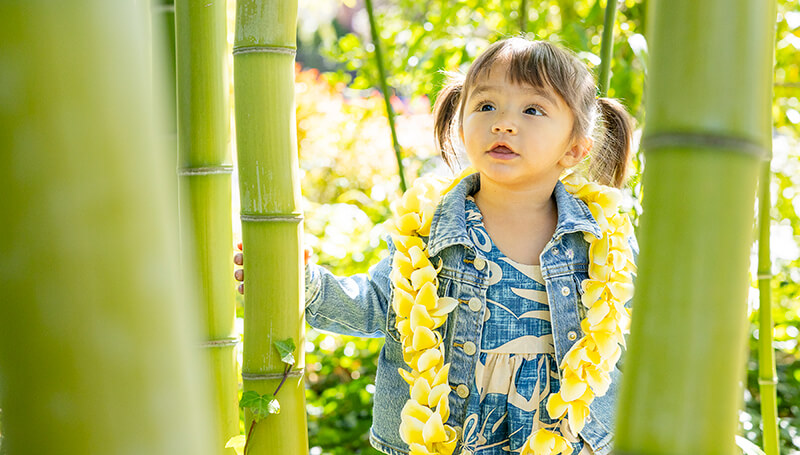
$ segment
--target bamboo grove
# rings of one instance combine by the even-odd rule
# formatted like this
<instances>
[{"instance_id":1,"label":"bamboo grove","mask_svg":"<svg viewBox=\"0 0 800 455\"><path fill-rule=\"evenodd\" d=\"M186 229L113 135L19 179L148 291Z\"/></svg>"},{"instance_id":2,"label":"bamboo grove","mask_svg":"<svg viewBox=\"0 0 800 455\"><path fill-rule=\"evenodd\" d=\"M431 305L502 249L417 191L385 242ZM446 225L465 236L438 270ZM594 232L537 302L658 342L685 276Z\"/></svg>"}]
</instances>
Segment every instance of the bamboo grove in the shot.
<instances>
[{"instance_id":1,"label":"bamboo grove","mask_svg":"<svg viewBox=\"0 0 800 455\"><path fill-rule=\"evenodd\" d=\"M43 2L14 0L0 3L0 70L0 115L0 148L5 164L0 170L0 208L6 218L0 225L0 286L6 301L0 305L0 402L3 438L0 454L61 453L234 454L224 443L240 433L232 282L231 171L225 1L163 0ZM733 454L744 357L747 271L756 188L760 204L758 281L761 295L761 334L771 334L769 227L772 76L776 3L717 0L702 2L651 0L648 5L647 34L650 56L642 149L648 162L643 176L647 189L638 235L641 249L633 321L618 412L617 454ZM236 132L242 229L248 276L242 367L244 429L248 455L308 454L304 377L303 232L295 119L294 79L298 6L296 0L238 0L233 48ZM765 453L778 455L775 370L770 336L762 336L759 354ZM382 53L380 26L370 0L366 2L374 55L402 188L406 178L390 100L389 76ZM617 1L607 0L598 81L604 95L613 74L613 28ZM247 396L264 399L269 416L248 405ZM519 16L520 29L525 30L527 13ZM521 11L536 7L522 0Z\"/></svg>"}]
</instances>

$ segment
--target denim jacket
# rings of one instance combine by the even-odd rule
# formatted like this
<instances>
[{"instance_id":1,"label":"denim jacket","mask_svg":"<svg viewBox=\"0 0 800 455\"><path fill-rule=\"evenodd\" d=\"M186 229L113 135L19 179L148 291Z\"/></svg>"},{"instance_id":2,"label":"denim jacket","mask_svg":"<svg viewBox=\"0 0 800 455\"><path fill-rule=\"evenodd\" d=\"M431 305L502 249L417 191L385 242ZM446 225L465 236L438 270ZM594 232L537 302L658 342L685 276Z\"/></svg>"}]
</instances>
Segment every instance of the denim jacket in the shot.
<instances>
[{"instance_id":1,"label":"denim jacket","mask_svg":"<svg viewBox=\"0 0 800 455\"><path fill-rule=\"evenodd\" d=\"M337 277L319 265L309 264L306 270L306 318L311 327L341 334L385 338L378 362L370 442L376 449L391 455L408 454L408 447L399 436L401 410L409 397L409 387L398 373L398 368L409 370L403 359L399 333L395 327L396 315L391 303L392 288L389 276L394 247L388 239L390 255L371 267L368 274L359 274L349 277ZM428 241L428 248L433 264L444 261L439 276L439 295L456 298L460 303L440 329L445 349L445 363L451 363L448 379L453 390L449 396L450 416L447 422L461 435L471 383L474 379L477 353L468 354L463 348L467 342L480 347L488 281L488 269L481 252L474 247L467 234L465 216L465 198L479 189L479 174L472 174L464 179L442 198L435 212ZM554 234L540 255L541 272L545 281L550 308L556 360L559 364L572 345L583 336L580 324L586 309L581 303L581 281L588 278L588 244L584 239L584 233L600 236L600 228L585 204L571 195L559 180L554 190L558 219ZM604 396L595 398L590 407L590 415L580 435L598 455L611 452L614 412L620 373L616 368L612 375L612 385ZM459 442L455 454L466 453ZM631 239L632 247L637 250L635 239Z\"/></svg>"}]
</instances>

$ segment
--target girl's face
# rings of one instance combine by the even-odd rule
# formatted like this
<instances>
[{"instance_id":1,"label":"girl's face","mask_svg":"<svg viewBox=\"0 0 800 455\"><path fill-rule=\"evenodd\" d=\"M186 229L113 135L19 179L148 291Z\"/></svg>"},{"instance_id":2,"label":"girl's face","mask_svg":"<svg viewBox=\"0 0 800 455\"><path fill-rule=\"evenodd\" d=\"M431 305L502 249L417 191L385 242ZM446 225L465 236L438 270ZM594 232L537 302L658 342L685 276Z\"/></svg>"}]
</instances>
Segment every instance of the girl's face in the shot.
<instances>
[{"instance_id":1,"label":"girl's face","mask_svg":"<svg viewBox=\"0 0 800 455\"><path fill-rule=\"evenodd\" d=\"M562 98L553 89L538 89L531 86L511 83L506 77L508 64L494 64L488 76L477 81L467 95L460 135L471 163L483 176L499 183L519 187L550 181L554 184L564 169L576 165L587 153L592 141L588 137L574 142L571 138L573 119L571 111Z\"/></svg>"}]
</instances>

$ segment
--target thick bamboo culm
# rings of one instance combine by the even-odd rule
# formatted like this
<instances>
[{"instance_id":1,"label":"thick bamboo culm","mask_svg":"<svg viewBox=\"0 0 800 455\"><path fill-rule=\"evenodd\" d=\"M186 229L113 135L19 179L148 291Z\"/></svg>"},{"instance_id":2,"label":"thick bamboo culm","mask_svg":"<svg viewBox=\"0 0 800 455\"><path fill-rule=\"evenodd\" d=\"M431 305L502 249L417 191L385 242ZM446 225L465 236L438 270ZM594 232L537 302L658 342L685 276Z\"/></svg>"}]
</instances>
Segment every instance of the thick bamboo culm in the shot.
<instances>
[{"instance_id":1,"label":"thick bamboo culm","mask_svg":"<svg viewBox=\"0 0 800 455\"><path fill-rule=\"evenodd\" d=\"M748 268L758 170L770 143L769 112L772 34L774 17L763 2L712 0L703 2L654 0L648 8L650 59L646 100L647 122L642 143L647 163L643 178L646 188L639 234L641 250L631 331L617 416L616 454L733 454L742 396L740 384L746 361Z\"/></svg>"},{"instance_id":2,"label":"thick bamboo culm","mask_svg":"<svg viewBox=\"0 0 800 455\"><path fill-rule=\"evenodd\" d=\"M229 438L239 434L238 386L236 361L235 310L234 294L231 290L232 265L231 182L232 163L230 150L226 23L226 1L175 0L175 28L177 87L178 173L179 177L182 255L185 271L197 285L196 300L199 311L206 316L206 340L202 345L208 360L208 376L212 384L215 404L213 411L217 421L218 438L221 442L215 453L233 455L235 450L223 448Z\"/></svg>"},{"instance_id":3,"label":"thick bamboo culm","mask_svg":"<svg viewBox=\"0 0 800 455\"><path fill-rule=\"evenodd\" d=\"M0 227L0 283L0 364L5 452L9 454L84 454L212 455L215 443L208 408L208 384L201 374L199 320L178 285L175 169L153 127L163 114L152 98L147 13L141 2L11 0L0 2L0 67L5 76L0 103L0 208L4 217Z\"/></svg>"},{"instance_id":4,"label":"thick bamboo culm","mask_svg":"<svg viewBox=\"0 0 800 455\"><path fill-rule=\"evenodd\" d=\"M300 200L294 94L294 67L297 8L297 0L239 0L237 4L234 49L234 80L236 132L246 284L243 364L242 371L245 391L273 394L281 382L285 366L271 342L292 337L298 349L294 352L296 362L277 396L281 409L280 414L268 416L256 425L248 443L248 455L308 454L304 380L304 274L301 243L303 228ZM249 411L245 413L245 425L249 431L253 416Z\"/></svg>"}]
</instances>

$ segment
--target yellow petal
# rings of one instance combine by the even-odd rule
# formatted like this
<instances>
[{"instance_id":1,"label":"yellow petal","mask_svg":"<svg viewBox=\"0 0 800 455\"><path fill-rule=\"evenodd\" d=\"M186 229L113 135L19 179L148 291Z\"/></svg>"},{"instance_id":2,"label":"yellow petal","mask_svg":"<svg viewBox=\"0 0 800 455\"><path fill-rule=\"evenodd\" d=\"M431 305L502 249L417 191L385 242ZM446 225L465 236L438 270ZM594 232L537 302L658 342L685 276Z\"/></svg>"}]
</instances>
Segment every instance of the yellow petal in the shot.
<instances>
[{"instance_id":1,"label":"yellow petal","mask_svg":"<svg viewBox=\"0 0 800 455\"><path fill-rule=\"evenodd\" d=\"M572 453L573 449L569 442L565 438L560 435L556 434L555 439L556 443L553 449L553 455L568 455Z\"/></svg>"},{"instance_id":2,"label":"yellow petal","mask_svg":"<svg viewBox=\"0 0 800 455\"><path fill-rule=\"evenodd\" d=\"M446 385L448 384L448 377L450 366L449 362L436 372L435 377L431 383L432 386L435 386L443 384Z\"/></svg>"},{"instance_id":3,"label":"yellow petal","mask_svg":"<svg viewBox=\"0 0 800 455\"><path fill-rule=\"evenodd\" d=\"M420 356L418 360L416 369L420 371L424 371L434 367L440 364L443 360L443 356L440 350L436 348L425 350Z\"/></svg>"},{"instance_id":4,"label":"yellow petal","mask_svg":"<svg viewBox=\"0 0 800 455\"><path fill-rule=\"evenodd\" d=\"M421 219L421 227L416 231L422 236L430 236L430 230L433 218L435 213L436 205L429 205L423 208Z\"/></svg>"},{"instance_id":5,"label":"yellow petal","mask_svg":"<svg viewBox=\"0 0 800 455\"><path fill-rule=\"evenodd\" d=\"M608 228L608 222L605 216L604 212L602 208L598 203L594 202L587 203L587 205L591 213L602 231L606 231Z\"/></svg>"},{"instance_id":6,"label":"yellow petal","mask_svg":"<svg viewBox=\"0 0 800 455\"><path fill-rule=\"evenodd\" d=\"M561 383L561 389L559 393L565 402L570 402L579 398L586 391L587 385L585 382L581 381L579 377L575 374L569 374L566 370Z\"/></svg>"},{"instance_id":7,"label":"yellow petal","mask_svg":"<svg viewBox=\"0 0 800 455\"><path fill-rule=\"evenodd\" d=\"M430 452L425 444L417 443L409 444L409 455L438 455L434 452Z\"/></svg>"},{"instance_id":8,"label":"yellow petal","mask_svg":"<svg viewBox=\"0 0 800 455\"><path fill-rule=\"evenodd\" d=\"M587 320L589 321L590 325L594 325L598 323L605 317L609 314L610 307L607 301L600 299L593 304L591 308L587 311L586 316Z\"/></svg>"},{"instance_id":9,"label":"yellow petal","mask_svg":"<svg viewBox=\"0 0 800 455\"><path fill-rule=\"evenodd\" d=\"M442 394L439 398L437 402L435 412L438 413L442 421L446 422L450 415L449 403L447 394Z\"/></svg>"},{"instance_id":10,"label":"yellow petal","mask_svg":"<svg viewBox=\"0 0 800 455\"><path fill-rule=\"evenodd\" d=\"M442 442L436 443L434 445L435 452L440 455L451 455L454 450L458 440L458 434L453 428L445 424L446 440Z\"/></svg>"},{"instance_id":11,"label":"yellow petal","mask_svg":"<svg viewBox=\"0 0 800 455\"><path fill-rule=\"evenodd\" d=\"M431 389L428 381L423 378L417 378L410 390L410 397L415 400L419 403L423 405L427 405Z\"/></svg>"},{"instance_id":12,"label":"yellow petal","mask_svg":"<svg viewBox=\"0 0 800 455\"><path fill-rule=\"evenodd\" d=\"M416 333L419 327L423 327L430 330L434 328L434 322L428 313L428 311L423 305L419 304L413 304L411 311L410 317L411 325L411 330Z\"/></svg>"},{"instance_id":13,"label":"yellow petal","mask_svg":"<svg viewBox=\"0 0 800 455\"><path fill-rule=\"evenodd\" d=\"M438 340L436 336L433 331L423 326L415 328L413 336L412 346L415 351L420 351L431 348L436 345Z\"/></svg>"},{"instance_id":14,"label":"yellow petal","mask_svg":"<svg viewBox=\"0 0 800 455\"><path fill-rule=\"evenodd\" d=\"M592 263L601 266L606 265L606 261L609 253L609 240L607 235L603 235L600 239L596 239L596 240L592 242L589 251L589 256Z\"/></svg>"},{"instance_id":15,"label":"yellow petal","mask_svg":"<svg viewBox=\"0 0 800 455\"><path fill-rule=\"evenodd\" d=\"M556 434L544 429L538 429L533 435L532 441L529 442L535 454L550 454L555 446L555 438Z\"/></svg>"},{"instance_id":16,"label":"yellow petal","mask_svg":"<svg viewBox=\"0 0 800 455\"><path fill-rule=\"evenodd\" d=\"M546 405L547 411L551 419L558 419L562 417L566 413L568 408L566 403L561 396L560 393L551 394Z\"/></svg>"},{"instance_id":17,"label":"yellow petal","mask_svg":"<svg viewBox=\"0 0 800 455\"><path fill-rule=\"evenodd\" d=\"M418 212L420 205L420 197L423 193L424 189L420 186L413 186L402 196L402 204L404 212Z\"/></svg>"},{"instance_id":18,"label":"yellow petal","mask_svg":"<svg viewBox=\"0 0 800 455\"><path fill-rule=\"evenodd\" d=\"M411 330L410 319L399 319L396 323L396 327L401 336L401 338L408 337L413 335L413 331Z\"/></svg>"},{"instance_id":19,"label":"yellow petal","mask_svg":"<svg viewBox=\"0 0 800 455\"><path fill-rule=\"evenodd\" d=\"M621 282L614 280L609 283L608 288L614 297L619 300L625 302L629 300L633 296L634 288L632 283L627 283ZM613 275L622 275L616 273Z\"/></svg>"},{"instance_id":20,"label":"yellow petal","mask_svg":"<svg viewBox=\"0 0 800 455\"><path fill-rule=\"evenodd\" d=\"M414 246L417 246L424 251L425 247L425 243L419 236L413 235L404 235L400 236L395 236L391 238L397 250L404 252L408 252L409 249Z\"/></svg>"},{"instance_id":21,"label":"yellow petal","mask_svg":"<svg viewBox=\"0 0 800 455\"><path fill-rule=\"evenodd\" d=\"M417 229L421 227L421 221L418 213L411 212L403 215L396 219L396 226L399 231L404 234L410 234L415 233Z\"/></svg>"},{"instance_id":22,"label":"yellow petal","mask_svg":"<svg viewBox=\"0 0 800 455\"><path fill-rule=\"evenodd\" d=\"M414 297L409 293L397 287L394 291L392 299L393 308L398 316L407 317L410 315L414 302Z\"/></svg>"},{"instance_id":23,"label":"yellow petal","mask_svg":"<svg viewBox=\"0 0 800 455\"><path fill-rule=\"evenodd\" d=\"M244 451L244 447L246 442L246 437L243 435L238 435L230 438L226 443L225 448L233 448L237 455L243 455Z\"/></svg>"},{"instance_id":24,"label":"yellow petal","mask_svg":"<svg viewBox=\"0 0 800 455\"><path fill-rule=\"evenodd\" d=\"M414 290L420 290L425 283L432 282L437 275L436 271L432 265L413 271L410 277L412 285Z\"/></svg>"},{"instance_id":25,"label":"yellow petal","mask_svg":"<svg viewBox=\"0 0 800 455\"><path fill-rule=\"evenodd\" d=\"M608 280L611 273L612 272L610 264L605 264L605 259L604 262L605 265L601 265L594 262L590 263L589 268L589 275L592 280L597 280L602 282Z\"/></svg>"},{"instance_id":26,"label":"yellow petal","mask_svg":"<svg viewBox=\"0 0 800 455\"><path fill-rule=\"evenodd\" d=\"M445 441L447 437L441 417L438 413L434 412L428 419L423 429L423 439L426 444L431 444Z\"/></svg>"},{"instance_id":27,"label":"yellow petal","mask_svg":"<svg viewBox=\"0 0 800 455\"><path fill-rule=\"evenodd\" d=\"M408 276L412 273L414 269L412 265L410 257L400 251L395 251L392 261L392 267L399 269L401 275Z\"/></svg>"},{"instance_id":28,"label":"yellow petal","mask_svg":"<svg viewBox=\"0 0 800 455\"><path fill-rule=\"evenodd\" d=\"M410 262L414 269L418 269L423 268L431 264L428 258L421 248L415 245L410 248L408 252L410 258Z\"/></svg>"},{"instance_id":29,"label":"yellow petal","mask_svg":"<svg viewBox=\"0 0 800 455\"><path fill-rule=\"evenodd\" d=\"M440 399L444 396L446 398L448 397L451 390L449 384L439 384L430 389L430 392L428 396L428 406L432 407L438 403Z\"/></svg>"},{"instance_id":30,"label":"yellow petal","mask_svg":"<svg viewBox=\"0 0 800 455\"><path fill-rule=\"evenodd\" d=\"M432 410L424 406L413 400L408 400L405 404L401 411L401 419L412 418L418 420L425 423L433 412Z\"/></svg>"},{"instance_id":31,"label":"yellow petal","mask_svg":"<svg viewBox=\"0 0 800 455\"><path fill-rule=\"evenodd\" d=\"M450 297L439 297L436 302L436 307L429 313L433 316L441 316L446 315L453 311L458 305L458 300L454 298Z\"/></svg>"},{"instance_id":32,"label":"yellow petal","mask_svg":"<svg viewBox=\"0 0 800 455\"><path fill-rule=\"evenodd\" d=\"M606 289L605 283L601 281L591 279L589 280L584 280L581 284L584 292L581 298L584 306L589 308L600 298L601 298Z\"/></svg>"},{"instance_id":33,"label":"yellow petal","mask_svg":"<svg viewBox=\"0 0 800 455\"><path fill-rule=\"evenodd\" d=\"M410 386L414 384L415 380L415 379L412 373L402 368L398 368L398 371L400 375L409 385Z\"/></svg>"},{"instance_id":34,"label":"yellow petal","mask_svg":"<svg viewBox=\"0 0 800 455\"><path fill-rule=\"evenodd\" d=\"M393 269L390 273L390 278L392 283L396 289L401 289L407 292L411 293L415 291L409 280L401 274L401 272L397 269Z\"/></svg>"},{"instance_id":35,"label":"yellow petal","mask_svg":"<svg viewBox=\"0 0 800 455\"><path fill-rule=\"evenodd\" d=\"M415 303L421 305L427 309L430 310L434 309L436 305L438 300L437 291L436 285L431 282L426 282L420 287L415 299Z\"/></svg>"},{"instance_id":36,"label":"yellow petal","mask_svg":"<svg viewBox=\"0 0 800 455\"><path fill-rule=\"evenodd\" d=\"M603 331L592 331L588 334L595 342L600 356L604 358L611 356L618 346L615 336L611 333Z\"/></svg>"},{"instance_id":37,"label":"yellow petal","mask_svg":"<svg viewBox=\"0 0 800 455\"><path fill-rule=\"evenodd\" d=\"M590 412L588 406L581 401L576 401L571 403L570 403L567 417L570 429L574 434L578 434L583 429L586 418Z\"/></svg>"},{"instance_id":38,"label":"yellow petal","mask_svg":"<svg viewBox=\"0 0 800 455\"><path fill-rule=\"evenodd\" d=\"M592 365L585 368L587 382L596 396L603 396L607 391L611 383L611 379L609 374Z\"/></svg>"},{"instance_id":39,"label":"yellow petal","mask_svg":"<svg viewBox=\"0 0 800 455\"><path fill-rule=\"evenodd\" d=\"M401 438L406 444L419 443L423 441L422 433L424 426L423 422L415 418L402 418L399 430Z\"/></svg>"}]
</instances>

